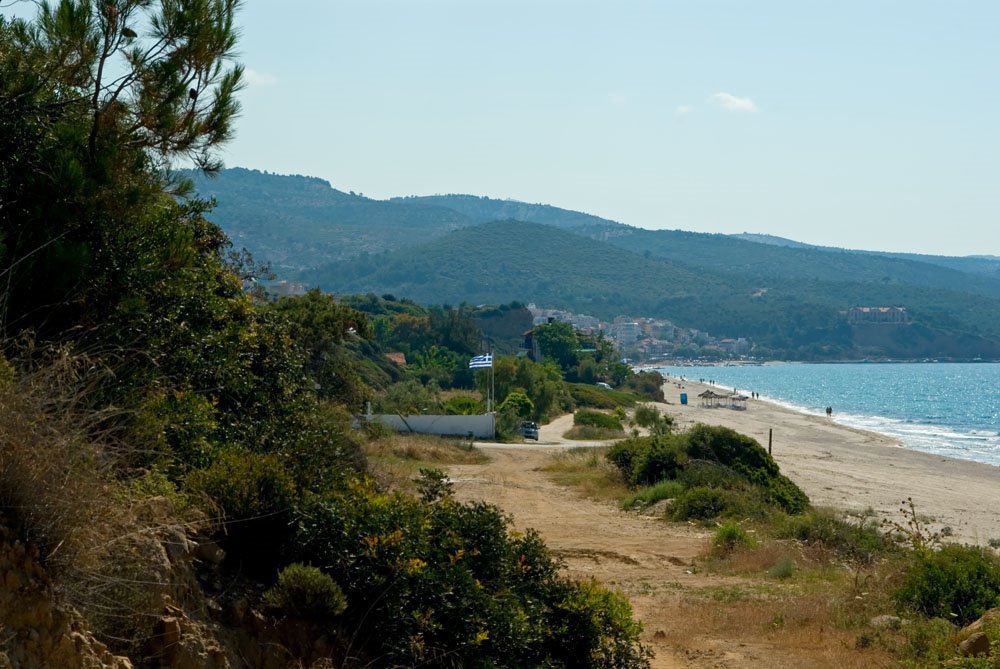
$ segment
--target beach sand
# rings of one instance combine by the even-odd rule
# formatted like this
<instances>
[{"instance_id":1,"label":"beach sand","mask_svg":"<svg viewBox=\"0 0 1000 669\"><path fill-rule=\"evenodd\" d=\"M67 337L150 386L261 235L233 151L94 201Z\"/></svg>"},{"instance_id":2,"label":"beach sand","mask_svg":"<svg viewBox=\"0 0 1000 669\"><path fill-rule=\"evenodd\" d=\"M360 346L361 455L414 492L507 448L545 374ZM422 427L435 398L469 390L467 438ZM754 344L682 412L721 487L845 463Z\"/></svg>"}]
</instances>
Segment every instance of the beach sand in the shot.
<instances>
[{"instance_id":1,"label":"beach sand","mask_svg":"<svg viewBox=\"0 0 1000 669\"><path fill-rule=\"evenodd\" d=\"M899 510L905 499L912 498L919 518L928 522L929 529L951 535L947 540L985 545L992 539L1000 540L1000 516L993 505L1000 488L1000 467L923 453L905 448L892 438L836 424L836 419L796 412L759 399L748 399L745 409L702 406L698 395L710 386L669 376L664 388L667 403L658 405L661 410L673 416L679 429L697 423L726 426L756 439L766 448L771 430L772 454L783 472L803 489L814 504L855 512L872 509L878 519L889 518L902 522ZM680 393L687 393L688 405L680 405Z\"/></svg>"}]
</instances>

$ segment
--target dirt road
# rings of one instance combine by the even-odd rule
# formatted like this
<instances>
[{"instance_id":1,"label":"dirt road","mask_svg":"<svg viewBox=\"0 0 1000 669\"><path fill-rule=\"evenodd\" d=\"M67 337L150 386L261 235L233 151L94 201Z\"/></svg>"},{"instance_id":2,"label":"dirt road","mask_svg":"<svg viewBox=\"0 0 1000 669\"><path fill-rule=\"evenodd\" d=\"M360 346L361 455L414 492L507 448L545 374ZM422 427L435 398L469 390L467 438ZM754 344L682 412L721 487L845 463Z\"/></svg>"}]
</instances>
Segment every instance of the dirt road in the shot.
<instances>
[{"instance_id":1,"label":"dirt road","mask_svg":"<svg viewBox=\"0 0 1000 669\"><path fill-rule=\"evenodd\" d=\"M567 447L555 431L562 427L552 423L540 436L541 446L492 445L484 449L491 459L488 464L453 466L448 470L461 500L483 500L497 505L513 517L517 528L536 528L552 551L566 562L568 575L577 578L592 577L627 594L645 629L643 639L656 652L653 667L832 667L824 651L824 643L844 643L833 639L791 639L787 633L760 634L758 625L743 626L740 620L716 620L710 627L702 627L704 620L712 621L712 593L725 593L754 585L741 579L700 573L693 560L707 547L709 532L703 529L665 522L590 500L551 482L541 469L549 459Z\"/></svg>"}]
</instances>

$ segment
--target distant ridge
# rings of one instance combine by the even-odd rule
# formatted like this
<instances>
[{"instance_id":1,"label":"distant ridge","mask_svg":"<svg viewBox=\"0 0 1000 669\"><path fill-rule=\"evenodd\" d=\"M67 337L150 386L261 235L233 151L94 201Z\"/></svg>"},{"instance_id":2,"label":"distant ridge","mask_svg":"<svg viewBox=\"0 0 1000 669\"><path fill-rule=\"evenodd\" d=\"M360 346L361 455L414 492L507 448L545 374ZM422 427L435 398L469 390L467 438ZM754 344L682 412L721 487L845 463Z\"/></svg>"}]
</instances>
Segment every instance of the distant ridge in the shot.
<instances>
[{"instance_id":1,"label":"distant ridge","mask_svg":"<svg viewBox=\"0 0 1000 669\"><path fill-rule=\"evenodd\" d=\"M776 277L763 278L696 268L643 251L634 252L550 226L516 221L497 221L460 229L409 248L339 263L305 274L307 281L328 290L346 293L389 293L425 303L504 303L515 300L563 308L610 319L621 314L662 318L723 337L748 337L779 357L805 359L834 359L846 357L1000 357L1000 322L991 316L1000 313L1000 298L894 283L854 281L842 276L840 281L798 280ZM850 324L847 318L848 309L855 305L905 305L912 321L898 328Z\"/></svg>"},{"instance_id":2,"label":"distant ridge","mask_svg":"<svg viewBox=\"0 0 1000 669\"><path fill-rule=\"evenodd\" d=\"M750 337L761 346L762 354L795 359L841 359L847 357L1000 358L1000 279L994 258L959 258L864 252L818 247L771 236L737 236L639 228L584 213L546 205L465 195L444 195L377 200L333 188L324 180L301 176L284 176L234 168L211 180L193 174L198 192L216 198L219 206L208 215L231 236L236 246L248 248L259 260L270 261L280 276L342 292L388 292L427 303L505 303L515 300L609 317L620 315L660 317L722 337ZM898 306L907 309L908 320L898 327L869 328L848 323L845 314L853 306Z\"/></svg>"},{"instance_id":3,"label":"distant ridge","mask_svg":"<svg viewBox=\"0 0 1000 669\"><path fill-rule=\"evenodd\" d=\"M631 227L615 221L576 211L568 210L544 204L530 204L514 200L502 200L470 195L453 194L451 195L417 196L391 198L390 202L417 203L445 207L460 213L477 223L501 220L514 220L538 223L571 230L591 229L627 229Z\"/></svg>"},{"instance_id":4,"label":"distant ridge","mask_svg":"<svg viewBox=\"0 0 1000 669\"><path fill-rule=\"evenodd\" d=\"M217 206L208 217L223 227L236 246L248 248L256 258L270 262L281 274L292 275L302 270L363 253L372 253L399 248L474 222L457 211L428 204L381 201L335 189L326 181L315 177L279 175L241 168L230 168L211 178L196 172L188 172L199 195L216 198Z\"/></svg>"},{"instance_id":5,"label":"distant ridge","mask_svg":"<svg viewBox=\"0 0 1000 669\"><path fill-rule=\"evenodd\" d=\"M984 274L996 278L1000 278L1000 256L986 255L976 255L963 257L908 253L846 249L834 247L811 245L772 235L748 233L728 235L734 238L757 243L791 248L810 249L841 253L845 252L910 260L936 265L964 272Z\"/></svg>"}]
</instances>

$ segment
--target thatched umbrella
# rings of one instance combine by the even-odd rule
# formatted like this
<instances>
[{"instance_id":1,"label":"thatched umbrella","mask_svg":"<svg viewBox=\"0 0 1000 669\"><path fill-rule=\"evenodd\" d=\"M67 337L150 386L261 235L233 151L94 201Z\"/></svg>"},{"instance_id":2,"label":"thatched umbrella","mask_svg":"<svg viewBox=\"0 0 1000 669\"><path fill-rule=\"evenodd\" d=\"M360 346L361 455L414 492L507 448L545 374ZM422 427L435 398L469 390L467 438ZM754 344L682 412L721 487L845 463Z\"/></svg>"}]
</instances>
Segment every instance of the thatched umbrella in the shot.
<instances>
[{"instance_id":1,"label":"thatched umbrella","mask_svg":"<svg viewBox=\"0 0 1000 669\"><path fill-rule=\"evenodd\" d=\"M710 390L706 390L698 395L702 400L702 406L715 406L717 401L721 396L717 395L714 391Z\"/></svg>"}]
</instances>

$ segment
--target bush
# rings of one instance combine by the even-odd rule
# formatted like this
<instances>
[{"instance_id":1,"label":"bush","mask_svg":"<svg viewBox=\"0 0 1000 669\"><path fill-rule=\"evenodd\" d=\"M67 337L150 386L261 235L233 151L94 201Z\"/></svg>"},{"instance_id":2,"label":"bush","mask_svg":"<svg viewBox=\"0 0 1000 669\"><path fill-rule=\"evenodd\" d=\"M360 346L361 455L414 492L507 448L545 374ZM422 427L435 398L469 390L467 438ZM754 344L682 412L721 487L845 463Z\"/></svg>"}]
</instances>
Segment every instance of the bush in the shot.
<instances>
[{"instance_id":1,"label":"bush","mask_svg":"<svg viewBox=\"0 0 1000 669\"><path fill-rule=\"evenodd\" d=\"M345 610L347 603L344 593L332 578L318 568L297 563L293 563L280 571L277 583L264 594L265 604L270 608L285 614L308 619L318 623L326 622L339 615Z\"/></svg>"},{"instance_id":2,"label":"bush","mask_svg":"<svg viewBox=\"0 0 1000 669\"><path fill-rule=\"evenodd\" d=\"M574 404L578 407L607 410L611 410L621 406L633 406L636 401L636 395L632 393L603 389L593 385L576 383L578 384L566 384Z\"/></svg>"},{"instance_id":3,"label":"bush","mask_svg":"<svg viewBox=\"0 0 1000 669\"><path fill-rule=\"evenodd\" d=\"M689 461L682 444L676 440L669 437L658 437L651 440L649 447L634 464L633 482L640 484L654 484L665 479L674 479Z\"/></svg>"},{"instance_id":4,"label":"bush","mask_svg":"<svg viewBox=\"0 0 1000 669\"><path fill-rule=\"evenodd\" d=\"M186 479L187 490L194 495L204 494L221 510L225 518L226 546L240 552L248 566L273 570L283 546L287 544L291 531L291 512L296 502L296 485L277 457L251 452L231 451L222 454L209 468L192 472Z\"/></svg>"},{"instance_id":5,"label":"bush","mask_svg":"<svg viewBox=\"0 0 1000 669\"><path fill-rule=\"evenodd\" d=\"M563 434L563 438L574 440L601 441L599 440L612 440L620 438L622 433L620 431L604 428L589 426L582 426L578 425L571 428Z\"/></svg>"},{"instance_id":6,"label":"bush","mask_svg":"<svg viewBox=\"0 0 1000 669\"><path fill-rule=\"evenodd\" d=\"M642 626L633 620L631 606L626 598L603 587L594 580L578 582L560 605L557 625L562 628L560 636L571 645L561 651L563 666L574 667L646 667L651 653L638 642Z\"/></svg>"},{"instance_id":7,"label":"bush","mask_svg":"<svg viewBox=\"0 0 1000 669\"><path fill-rule=\"evenodd\" d=\"M385 666L593 666L642 667L640 649L631 615L615 598L558 577L558 566L534 531L512 535L507 519L494 507L482 503L462 504L444 495L429 505L399 494L380 494L371 484L359 483L350 488L307 500L294 544L304 558L317 561L336 574L349 602L344 627L353 629L356 652L376 658ZM593 660L580 664L579 653L590 654Z\"/></svg>"},{"instance_id":8,"label":"bush","mask_svg":"<svg viewBox=\"0 0 1000 669\"><path fill-rule=\"evenodd\" d=\"M876 527L869 523L863 522L856 524L843 520L830 511L813 510L805 514L796 516L787 516L784 522L777 530L779 538L789 538L810 544L823 546L835 552L841 557L865 564L871 564L877 557L888 549L887 543Z\"/></svg>"},{"instance_id":9,"label":"bush","mask_svg":"<svg viewBox=\"0 0 1000 669\"><path fill-rule=\"evenodd\" d=\"M482 401L469 395L454 395L446 400L443 407L445 414L452 415L478 415L484 413L484 405Z\"/></svg>"},{"instance_id":10,"label":"bush","mask_svg":"<svg viewBox=\"0 0 1000 669\"><path fill-rule=\"evenodd\" d=\"M644 508L652 505L662 500L675 498L683 492L684 486L681 482L674 480L664 480L652 486L641 489L635 494L623 500L622 505L624 509Z\"/></svg>"},{"instance_id":11,"label":"bush","mask_svg":"<svg viewBox=\"0 0 1000 669\"><path fill-rule=\"evenodd\" d=\"M624 480L629 484L633 484L636 464L650 448L651 441L649 438L633 437L616 442L608 451L605 457L611 463L620 471Z\"/></svg>"},{"instance_id":12,"label":"bush","mask_svg":"<svg viewBox=\"0 0 1000 669\"><path fill-rule=\"evenodd\" d=\"M740 477L731 469L716 462L699 460L690 462L679 475L679 479L688 487L740 488L748 486L747 482Z\"/></svg>"},{"instance_id":13,"label":"bush","mask_svg":"<svg viewBox=\"0 0 1000 669\"><path fill-rule=\"evenodd\" d=\"M734 517L742 515L745 504L739 491L705 487L694 487L686 490L676 498L670 509L670 514L673 520L710 520L720 517Z\"/></svg>"},{"instance_id":14,"label":"bush","mask_svg":"<svg viewBox=\"0 0 1000 669\"><path fill-rule=\"evenodd\" d=\"M634 420L637 425L649 429L651 434L666 434L670 433L673 427L674 421L673 417L669 415L660 413L659 409L651 405L640 405L635 409L634 416Z\"/></svg>"},{"instance_id":15,"label":"bush","mask_svg":"<svg viewBox=\"0 0 1000 669\"><path fill-rule=\"evenodd\" d=\"M1000 560L988 550L980 547L950 544L936 551L928 549L914 551L914 562L904 575L902 584L893 595L897 602L930 617L939 617L951 620L960 625L965 625L981 616L985 610L1000 605Z\"/></svg>"},{"instance_id":16,"label":"bush","mask_svg":"<svg viewBox=\"0 0 1000 669\"><path fill-rule=\"evenodd\" d=\"M596 411L586 410L580 409L574 415L574 425L587 426L602 428L619 432L623 432L623 428L621 422L614 416Z\"/></svg>"},{"instance_id":17,"label":"bush","mask_svg":"<svg viewBox=\"0 0 1000 669\"><path fill-rule=\"evenodd\" d=\"M628 376L625 380L625 386L630 389L654 402L665 402L665 397L663 391L663 387L665 380L663 376L659 372L653 371L644 371Z\"/></svg>"},{"instance_id":18,"label":"bush","mask_svg":"<svg viewBox=\"0 0 1000 669\"><path fill-rule=\"evenodd\" d=\"M792 514L805 512L809 505L808 497L788 478L780 474L777 464L756 440L728 428L698 424L686 434L689 458L713 461L731 469L743 479L767 491L769 498L785 511Z\"/></svg>"},{"instance_id":19,"label":"bush","mask_svg":"<svg viewBox=\"0 0 1000 669\"><path fill-rule=\"evenodd\" d=\"M725 552L731 551L738 546L752 548L757 545L756 540L734 521L728 521L721 524L714 533L711 541L713 548Z\"/></svg>"}]
</instances>

